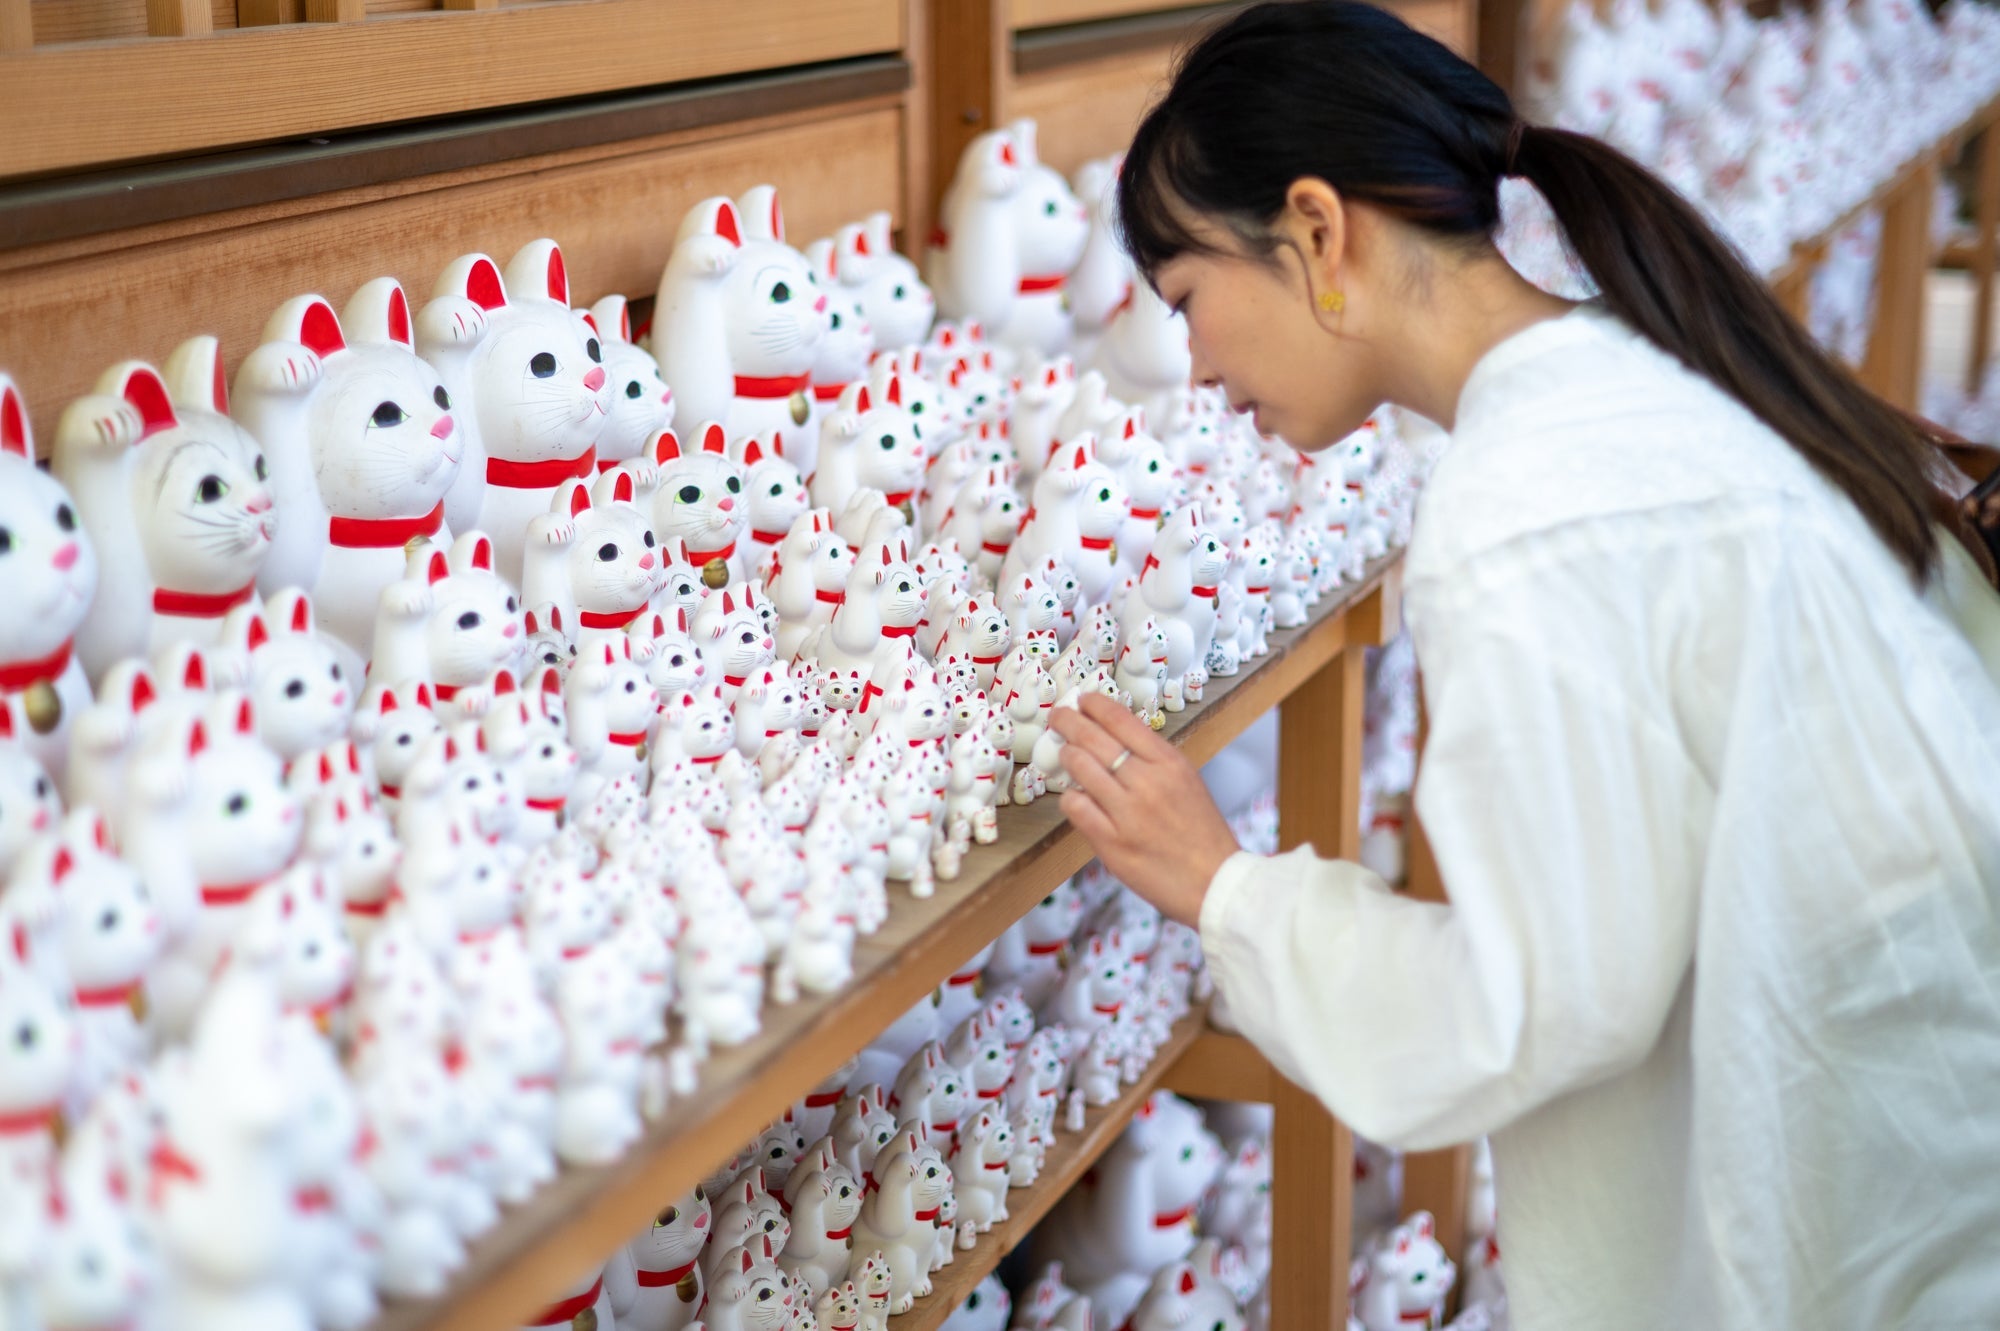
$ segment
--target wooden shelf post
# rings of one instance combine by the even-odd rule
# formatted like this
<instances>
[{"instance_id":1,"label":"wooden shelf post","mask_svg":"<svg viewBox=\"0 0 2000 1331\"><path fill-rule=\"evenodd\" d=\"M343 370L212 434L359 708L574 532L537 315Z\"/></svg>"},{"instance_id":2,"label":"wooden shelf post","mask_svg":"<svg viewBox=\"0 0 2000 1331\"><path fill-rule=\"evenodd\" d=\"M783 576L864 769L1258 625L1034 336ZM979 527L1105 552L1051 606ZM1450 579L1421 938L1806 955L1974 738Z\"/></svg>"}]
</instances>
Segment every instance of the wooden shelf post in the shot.
<instances>
[{"instance_id":1,"label":"wooden shelf post","mask_svg":"<svg viewBox=\"0 0 2000 1331\"><path fill-rule=\"evenodd\" d=\"M1974 142L1975 165L1974 178L1976 231L1971 267L1975 288L1974 308L1966 386L1967 393L1978 394L1991 353L1991 329L1993 316L1996 252L2000 250L2000 129L1990 125L1981 130Z\"/></svg>"},{"instance_id":2,"label":"wooden shelf post","mask_svg":"<svg viewBox=\"0 0 2000 1331\"><path fill-rule=\"evenodd\" d=\"M930 134L933 198L931 211L934 217L938 198L955 173L960 155L974 137L1005 124L1005 88L1011 78L1007 0L929 0L929 38Z\"/></svg>"},{"instance_id":3,"label":"wooden shelf post","mask_svg":"<svg viewBox=\"0 0 2000 1331\"><path fill-rule=\"evenodd\" d=\"M1883 223L1876 281L1876 312L1873 330L1861 370L1862 381L1890 403L1913 410L1917 403L1921 370L1926 279L1933 258L1930 225L1937 173L1937 155L1934 151L1917 169L1911 171L1883 203Z\"/></svg>"},{"instance_id":4,"label":"wooden shelf post","mask_svg":"<svg viewBox=\"0 0 2000 1331\"><path fill-rule=\"evenodd\" d=\"M1353 1147L1351 1133L1310 1093L1281 1078L1275 1078L1273 1158L1282 1162L1273 1179L1273 1277L1270 1290L1272 1326L1333 1329L1345 1324L1348 1269L1351 1258ZM1359 790L1365 675L1364 634L1351 633L1343 650L1284 700L1280 707L1279 783L1280 843L1286 849L1310 843L1323 855L1352 858L1359 850ZM1369 618L1359 607L1351 623Z\"/></svg>"},{"instance_id":5,"label":"wooden shelf post","mask_svg":"<svg viewBox=\"0 0 2000 1331\"><path fill-rule=\"evenodd\" d=\"M15 51L28 51L34 47L34 29L30 0L0 0L0 52Z\"/></svg>"}]
</instances>

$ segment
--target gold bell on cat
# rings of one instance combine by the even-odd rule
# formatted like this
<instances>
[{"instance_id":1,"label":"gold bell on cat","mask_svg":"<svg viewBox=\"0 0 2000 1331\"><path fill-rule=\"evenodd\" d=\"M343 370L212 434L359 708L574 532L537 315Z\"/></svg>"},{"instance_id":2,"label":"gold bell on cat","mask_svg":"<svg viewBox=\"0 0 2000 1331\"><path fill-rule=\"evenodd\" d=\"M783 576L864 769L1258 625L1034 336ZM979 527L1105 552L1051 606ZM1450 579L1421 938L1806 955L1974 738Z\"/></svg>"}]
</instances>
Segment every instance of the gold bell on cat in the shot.
<instances>
[{"instance_id":1,"label":"gold bell on cat","mask_svg":"<svg viewBox=\"0 0 2000 1331\"><path fill-rule=\"evenodd\" d=\"M45 735L52 733L60 726L63 715L62 700L53 682L49 680L38 680L27 688L23 696L23 705L26 719L36 734Z\"/></svg>"},{"instance_id":2,"label":"gold bell on cat","mask_svg":"<svg viewBox=\"0 0 2000 1331\"><path fill-rule=\"evenodd\" d=\"M575 1315L570 1324L572 1331L598 1331L599 1321L594 1308L587 1308Z\"/></svg>"},{"instance_id":3,"label":"gold bell on cat","mask_svg":"<svg viewBox=\"0 0 2000 1331\"><path fill-rule=\"evenodd\" d=\"M796 426L804 426L810 418L810 403L805 390L793 391L788 400L791 419Z\"/></svg>"},{"instance_id":4,"label":"gold bell on cat","mask_svg":"<svg viewBox=\"0 0 2000 1331\"><path fill-rule=\"evenodd\" d=\"M712 590L719 590L727 586L730 580L730 571L727 562L721 557L709 559L703 566L701 574L704 585Z\"/></svg>"}]
</instances>

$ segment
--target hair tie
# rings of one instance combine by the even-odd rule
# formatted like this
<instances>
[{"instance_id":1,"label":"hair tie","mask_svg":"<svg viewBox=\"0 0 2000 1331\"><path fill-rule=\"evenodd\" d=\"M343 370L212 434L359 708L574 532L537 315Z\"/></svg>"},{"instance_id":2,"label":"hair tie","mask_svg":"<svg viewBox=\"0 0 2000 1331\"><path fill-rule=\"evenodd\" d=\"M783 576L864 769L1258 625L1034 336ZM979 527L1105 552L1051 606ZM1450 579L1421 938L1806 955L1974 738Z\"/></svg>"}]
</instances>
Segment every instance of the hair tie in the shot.
<instances>
[{"instance_id":1,"label":"hair tie","mask_svg":"<svg viewBox=\"0 0 2000 1331\"><path fill-rule=\"evenodd\" d=\"M1500 174L1502 178L1516 176L1520 174L1517 164L1519 153L1527 130L1529 126L1527 121L1518 118L1513 121L1508 130L1504 152L1502 168Z\"/></svg>"}]
</instances>

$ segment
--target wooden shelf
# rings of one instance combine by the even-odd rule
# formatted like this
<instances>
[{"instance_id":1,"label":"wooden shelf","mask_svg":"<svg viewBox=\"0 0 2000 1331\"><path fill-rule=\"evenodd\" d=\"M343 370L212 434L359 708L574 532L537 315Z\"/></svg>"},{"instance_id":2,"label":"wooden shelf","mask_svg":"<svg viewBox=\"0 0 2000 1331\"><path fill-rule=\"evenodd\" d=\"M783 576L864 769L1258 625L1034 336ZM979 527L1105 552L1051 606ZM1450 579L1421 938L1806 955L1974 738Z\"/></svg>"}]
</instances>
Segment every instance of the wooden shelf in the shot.
<instances>
[{"instance_id":1,"label":"wooden shelf","mask_svg":"<svg viewBox=\"0 0 2000 1331\"><path fill-rule=\"evenodd\" d=\"M1163 1088L1186 1097L1253 1103L1271 1103L1283 1078L1263 1055L1243 1036L1210 1028L1190 1043L1174 1066L1167 1071L1161 1082Z\"/></svg>"},{"instance_id":2,"label":"wooden shelf","mask_svg":"<svg viewBox=\"0 0 2000 1331\"><path fill-rule=\"evenodd\" d=\"M892 1331L932 1331L953 1313L986 1275L992 1272L1119 1137L1140 1105L1171 1076L1183 1051L1207 1038L1205 1008L1199 1006L1180 1022L1138 1082L1126 1088L1113 1104L1087 1110L1083 1132L1059 1132L1056 1144L1048 1152L1039 1178L1032 1187L1010 1190L1006 1199L1010 1217L979 1238L974 1250L958 1253L952 1264L933 1274L933 1293L892 1321Z\"/></svg>"},{"instance_id":3,"label":"wooden shelf","mask_svg":"<svg viewBox=\"0 0 2000 1331\"><path fill-rule=\"evenodd\" d=\"M623 1243L666 1200L683 1192L863 1046L1091 858L1088 845L1050 798L1002 810L1000 841L968 854L961 876L922 901L893 886L894 906L884 929L856 946L854 982L838 994L765 1010L763 1033L737 1050L719 1051L702 1069L700 1086L618 1162L599 1168L569 1169L475 1245L469 1262L441 1299L394 1305L378 1320L376 1331L481 1331L517 1323ZM1213 756L1263 714L1352 647L1376 642L1399 583L1399 560L1393 556L1372 565L1363 579L1323 605L1308 626L1272 635L1270 655L1237 677L1211 680L1207 701L1169 719L1166 736L1197 764Z\"/></svg>"}]
</instances>

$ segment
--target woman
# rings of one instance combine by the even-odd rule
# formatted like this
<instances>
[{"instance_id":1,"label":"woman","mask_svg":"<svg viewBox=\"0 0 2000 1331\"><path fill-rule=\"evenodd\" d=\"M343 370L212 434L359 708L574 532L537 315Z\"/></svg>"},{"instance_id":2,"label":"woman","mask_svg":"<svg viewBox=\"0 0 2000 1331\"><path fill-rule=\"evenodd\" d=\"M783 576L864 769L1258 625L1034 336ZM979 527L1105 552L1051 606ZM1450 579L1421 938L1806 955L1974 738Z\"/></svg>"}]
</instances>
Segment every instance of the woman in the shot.
<instances>
[{"instance_id":1,"label":"woman","mask_svg":"<svg viewBox=\"0 0 2000 1331\"><path fill-rule=\"evenodd\" d=\"M1307 451L1344 437L1385 398L1445 424L1454 439L1424 491L1403 577L1430 725L1415 798L1451 904L1399 899L1363 868L1298 852L1265 860L1240 853L1189 764L1103 698L1057 721L1078 786L1062 803L1112 871L1175 918L1198 926L1217 983L1249 1037L1360 1134L1411 1149L1492 1135L1512 1307L1522 1329L1992 1326L2000 1311L2000 607L1963 548L1934 524L1933 442L1835 368L1688 205L1630 161L1594 140L1522 123L1499 88L1439 45L1366 5L1326 2L1256 6L1192 49L1127 154L1118 201L1124 235L1147 278L1188 320L1196 377ZM1576 308L1521 281L1494 249L1499 180L1524 175L1548 200L1602 299Z\"/></svg>"}]
</instances>

